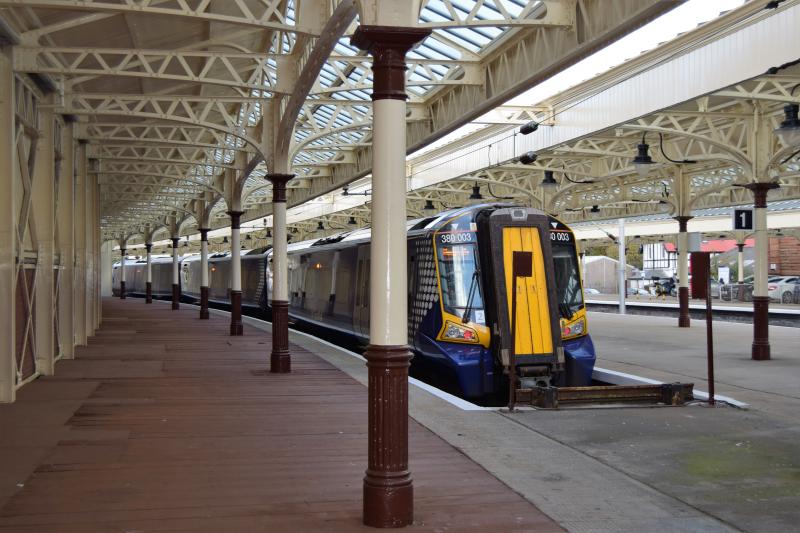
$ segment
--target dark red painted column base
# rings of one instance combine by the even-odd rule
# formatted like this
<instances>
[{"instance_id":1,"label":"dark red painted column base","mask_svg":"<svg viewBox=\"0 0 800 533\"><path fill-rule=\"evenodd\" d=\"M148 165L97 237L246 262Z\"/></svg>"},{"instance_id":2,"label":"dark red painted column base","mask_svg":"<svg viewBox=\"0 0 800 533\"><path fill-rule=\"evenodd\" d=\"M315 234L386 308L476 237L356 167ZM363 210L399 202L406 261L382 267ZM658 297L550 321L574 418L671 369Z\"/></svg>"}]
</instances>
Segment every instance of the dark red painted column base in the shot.
<instances>
[{"instance_id":1,"label":"dark red painted column base","mask_svg":"<svg viewBox=\"0 0 800 533\"><path fill-rule=\"evenodd\" d=\"M368 466L364 480L363 491L364 500L363 519L365 525L382 528L407 526L413 523L413 485L408 466L408 369L412 355L407 346L393 346L369 345L364 355L367 360L369 397L368 414Z\"/></svg>"},{"instance_id":2,"label":"dark red painted column base","mask_svg":"<svg viewBox=\"0 0 800 533\"><path fill-rule=\"evenodd\" d=\"M172 284L172 310L179 310L180 292L180 286L177 284Z\"/></svg>"},{"instance_id":3,"label":"dark red painted column base","mask_svg":"<svg viewBox=\"0 0 800 533\"><path fill-rule=\"evenodd\" d=\"M273 301L271 302L272 324L272 349L270 357L270 372L275 373L289 373L291 370L291 359L289 350L288 333L288 301Z\"/></svg>"},{"instance_id":4,"label":"dark red painted column base","mask_svg":"<svg viewBox=\"0 0 800 533\"><path fill-rule=\"evenodd\" d=\"M124 281L120 281L120 299L126 299L126 290L125 283Z\"/></svg>"},{"instance_id":5,"label":"dark red painted column base","mask_svg":"<svg viewBox=\"0 0 800 533\"><path fill-rule=\"evenodd\" d=\"M771 358L768 332L769 320L768 312L769 306L769 297L761 296L753 296L753 312L754 338L752 346L752 360L768 360Z\"/></svg>"},{"instance_id":6,"label":"dark red painted column base","mask_svg":"<svg viewBox=\"0 0 800 533\"><path fill-rule=\"evenodd\" d=\"M241 298L242 300L241 291L231 291L231 313L230 336L242 336L243 333Z\"/></svg>"},{"instance_id":7,"label":"dark red painted column base","mask_svg":"<svg viewBox=\"0 0 800 533\"><path fill-rule=\"evenodd\" d=\"M200 319L209 319L209 288L205 286L200 286Z\"/></svg>"},{"instance_id":8,"label":"dark red painted column base","mask_svg":"<svg viewBox=\"0 0 800 533\"><path fill-rule=\"evenodd\" d=\"M679 327L690 327L689 302L689 291L688 287L678 287L679 311Z\"/></svg>"},{"instance_id":9,"label":"dark red painted column base","mask_svg":"<svg viewBox=\"0 0 800 533\"><path fill-rule=\"evenodd\" d=\"M151 304L152 302L152 283L150 282L146 282L146 296L145 303L147 304Z\"/></svg>"}]
</instances>

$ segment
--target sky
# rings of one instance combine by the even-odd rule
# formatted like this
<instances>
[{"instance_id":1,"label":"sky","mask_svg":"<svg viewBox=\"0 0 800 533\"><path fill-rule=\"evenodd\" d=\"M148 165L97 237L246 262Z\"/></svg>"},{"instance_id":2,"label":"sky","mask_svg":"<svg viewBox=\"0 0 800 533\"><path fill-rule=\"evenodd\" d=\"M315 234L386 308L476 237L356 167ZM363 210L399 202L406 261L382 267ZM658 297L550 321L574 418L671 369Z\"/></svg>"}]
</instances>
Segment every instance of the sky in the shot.
<instances>
[{"instance_id":1,"label":"sky","mask_svg":"<svg viewBox=\"0 0 800 533\"><path fill-rule=\"evenodd\" d=\"M684 4L670 11L635 31L505 103L505 105L522 106L533 106L603 72L658 46L703 23L718 17L720 13L741 6L746 0L690 0ZM413 153L411 157L421 155L480 129L485 126L470 123L426 147Z\"/></svg>"}]
</instances>

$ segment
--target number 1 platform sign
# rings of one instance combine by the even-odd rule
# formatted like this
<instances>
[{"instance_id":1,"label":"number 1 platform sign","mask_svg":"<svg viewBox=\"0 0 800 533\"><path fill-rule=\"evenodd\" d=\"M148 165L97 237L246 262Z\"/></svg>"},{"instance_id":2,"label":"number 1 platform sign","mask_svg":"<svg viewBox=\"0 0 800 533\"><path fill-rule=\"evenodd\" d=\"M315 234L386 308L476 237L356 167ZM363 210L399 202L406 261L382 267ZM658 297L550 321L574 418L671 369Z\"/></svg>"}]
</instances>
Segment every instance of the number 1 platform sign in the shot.
<instances>
[{"instance_id":1,"label":"number 1 platform sign","mask_svg":"<svg viewBox=\"0 0 800 533\"><path fill-rule=\"evenodd\" d=\"M733 230L746 230L751 231L754 229L753 218L753 209L749 208L738 208L733 210Z\"/></svg>"}]
</instances>

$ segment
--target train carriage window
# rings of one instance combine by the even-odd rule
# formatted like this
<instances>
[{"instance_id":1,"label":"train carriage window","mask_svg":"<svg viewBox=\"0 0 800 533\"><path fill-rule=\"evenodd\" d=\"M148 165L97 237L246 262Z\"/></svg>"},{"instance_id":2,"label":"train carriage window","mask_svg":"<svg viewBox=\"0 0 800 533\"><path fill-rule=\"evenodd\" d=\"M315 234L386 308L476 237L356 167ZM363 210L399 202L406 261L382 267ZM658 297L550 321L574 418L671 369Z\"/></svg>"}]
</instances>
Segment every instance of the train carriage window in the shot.
<instances>
[{"instance_id":1,"label":"train carriage window","mask_svg":"<svg viewBox=\"0 0 800 533\"><path fill-rule=\"evenodd\" d=\"M570 318L583 307L583 296L581 290L577 259L574 242L570 239L566 241L553 240L551 234L551 240L556 282L556 286L560 315L564 318Z\"/></svg>"},{"instance_id":2,"label":"train carriage window","mask_svg":"<svg viewBox=\"0 0 800 533\"><path fill-rule=\"evenodd\" d=\"M484 306L480 284L480 276L477 249L474 243L450 244L442 244L440 235L438 250L439 273L442 295L442 303L446 311L461 318L469 311L468 321L480 324L485 324Z\"/></svg>"}]
</instances>

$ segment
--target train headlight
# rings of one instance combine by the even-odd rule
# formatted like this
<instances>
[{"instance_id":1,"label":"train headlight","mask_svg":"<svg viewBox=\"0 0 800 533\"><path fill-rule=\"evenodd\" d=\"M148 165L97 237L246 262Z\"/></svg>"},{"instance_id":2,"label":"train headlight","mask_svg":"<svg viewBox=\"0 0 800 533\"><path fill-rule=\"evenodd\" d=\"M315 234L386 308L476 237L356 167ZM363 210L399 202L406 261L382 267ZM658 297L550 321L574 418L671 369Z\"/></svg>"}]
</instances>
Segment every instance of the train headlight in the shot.
<instances>
[{"instance_id":1,"label":"train headlight","mask_svg":"<svg viewBox=\"0 0 800 533\"><path fill-rule=\"evenodd\" d=\"M479 343L478 333L474 329L448 321L446 322L444 332L442 338L446 340L450 340L471 343Z\"/></svg>"},{"instance_id":2,"label":"train headlight","mask_svg":"<svg viewBox=\"0 0 800 533\"><path fill-rule=\"evenodd\" d=\"M562 324L562 338L572 337L576 336L581 335L585 332L585 320L586 319L582 318L570 324Z\"/></svg>"}]
</instances>

